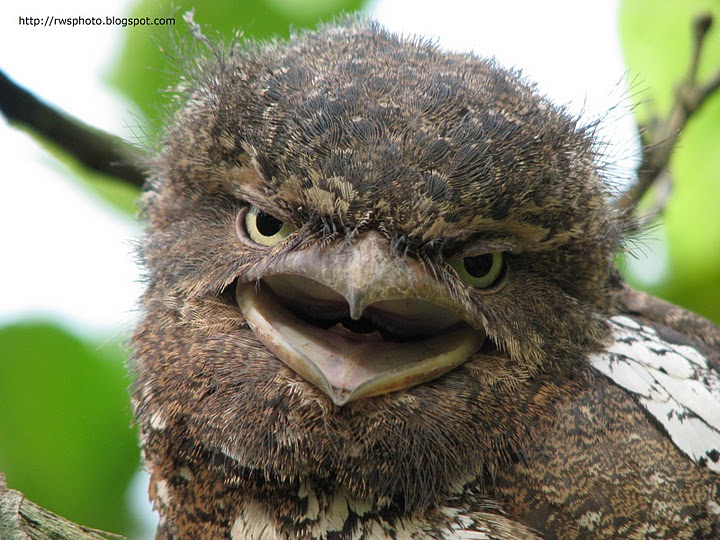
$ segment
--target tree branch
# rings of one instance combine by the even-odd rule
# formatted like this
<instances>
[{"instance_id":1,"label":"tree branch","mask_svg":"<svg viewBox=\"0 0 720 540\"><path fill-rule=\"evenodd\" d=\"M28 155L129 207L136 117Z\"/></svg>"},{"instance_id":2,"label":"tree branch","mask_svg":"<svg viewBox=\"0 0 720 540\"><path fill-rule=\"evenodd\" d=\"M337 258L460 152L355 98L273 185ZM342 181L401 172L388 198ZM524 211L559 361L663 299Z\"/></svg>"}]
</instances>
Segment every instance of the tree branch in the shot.
<instances>
[{"instance_id":1,"label":"tree branch","mask_svg":"<svg viewBox=\"0 0 720 540\"><path fill-rule=\"evenodd\" d=\"M89 169L109 175L137 187L143 187L145 176L140 166L142 155L138 148L120 138L88 125L54 109L8 78L4 72L0 70L0 111L11 122L27 127L33 132L63 149L78 161Z\"/></svg>"},{"instance_id":2,"label":"tree branch","mask_svg":"<svg viewBox=\"0 0 720 540\"><path fill-rule=\"evenodd\" d=\"M673 151L682 131L689 120L720 87L720 70L704 84L698 86L697 77L699 63L706 36L713 23L712 14L703 14L693 21L694 38L689 68L684 80L677 86L674 103L668 116L664 122L657 118L652 119L647 126L639 126L642 137L642 160L637 169L637 181L633 184L617 199L616 206L622 210L630 210L635 208L649 188L664 175ZM655 212L661 213L669 193L669 188L656 204Z\"/></svg>"},{"instance_id":3,"label":"tree branch","mask_svg":"<svg viewBox=\"0 0 720 540\"><path fill-rule=\"evenodd\" d=\"M82 526L67 520L29 501L18 491L7 489L4 475L0 472L0 537L4 540L124 540L122 536Z\"/></svg>"}]
</instances>

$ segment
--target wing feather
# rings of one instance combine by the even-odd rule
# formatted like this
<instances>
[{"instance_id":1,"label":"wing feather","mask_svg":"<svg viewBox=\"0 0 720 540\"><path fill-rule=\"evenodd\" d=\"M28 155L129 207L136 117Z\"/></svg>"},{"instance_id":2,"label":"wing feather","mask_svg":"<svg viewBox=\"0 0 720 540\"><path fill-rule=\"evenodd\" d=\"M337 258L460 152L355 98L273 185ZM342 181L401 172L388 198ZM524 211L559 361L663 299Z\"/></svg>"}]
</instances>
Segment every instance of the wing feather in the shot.
<instances>
[{"instance_id":1,"label":"wing feather","mask_svg":"<svg viewBox=\"0 0 720 540\"><path fill-rule=\"evenodd\" d=\"M594 368L636 397L638 401L660 424L677 447L696 462L720 473L720 374L713 368L700 350L687 345L675 344L660 336L656 329L626 316L615 316L610 319L614 339L614 343L603 352L591 356L590 361Z\"/></svg>"}]
</instances>

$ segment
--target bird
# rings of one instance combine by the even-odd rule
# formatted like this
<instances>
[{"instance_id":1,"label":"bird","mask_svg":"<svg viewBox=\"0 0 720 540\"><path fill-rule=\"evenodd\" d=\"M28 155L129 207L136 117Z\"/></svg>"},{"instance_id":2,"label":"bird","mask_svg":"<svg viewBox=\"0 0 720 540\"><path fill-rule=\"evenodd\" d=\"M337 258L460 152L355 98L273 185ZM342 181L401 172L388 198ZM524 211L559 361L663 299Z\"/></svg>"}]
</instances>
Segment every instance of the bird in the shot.
<instances>
[{"instance_id":1,"label":"bird","mask_svg":"<svg viewBox=\"0 0 720 540\"><path fill-rule=\"evenodd\" d=\"M518 71L473 54L449 52L425 38L398 35L365 17L347 16L278 41L205 43L205 52L185 63L162 143L149 163L141 215L146 228L139 252L146 274L141 321L132 339L131 398L144 463L150 475L149 496L160 516L156 538L356 540L363 539L533 539L720 538L720 329L700 316L630 288L619 273L615 258L638 227L638 218L618 209L596 125L553 103Z\"/></svg>"}]
</instances>

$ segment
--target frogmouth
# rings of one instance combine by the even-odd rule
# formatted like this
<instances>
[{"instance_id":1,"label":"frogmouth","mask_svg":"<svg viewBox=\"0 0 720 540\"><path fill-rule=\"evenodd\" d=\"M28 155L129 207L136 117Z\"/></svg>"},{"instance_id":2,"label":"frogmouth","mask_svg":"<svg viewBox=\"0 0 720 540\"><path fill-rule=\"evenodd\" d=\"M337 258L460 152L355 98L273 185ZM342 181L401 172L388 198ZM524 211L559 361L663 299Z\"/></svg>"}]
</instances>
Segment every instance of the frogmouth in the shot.
<instances>
[{"instance_id":1,"label":"frogmouth","mask_svg":"<svg viewBox=\"0 0 720 540\"><path fill-rule=\"evenodd\" d=\"M161 147L152 163L143 202L146 234L140 251L147 277L142 320L133 339L133 406L150 481L150 497L160 516L157 539L186 538L346 540L720 538L720 330L703 318L627 287L616 268L615 258L636 221L616 208L595 127L549 101L519 73L475 55L447 52L424 39L398 36L371 21L353 16L275 42L218 44L201 40L207 52L187 63Z\"/></svg>"}]
</instances>

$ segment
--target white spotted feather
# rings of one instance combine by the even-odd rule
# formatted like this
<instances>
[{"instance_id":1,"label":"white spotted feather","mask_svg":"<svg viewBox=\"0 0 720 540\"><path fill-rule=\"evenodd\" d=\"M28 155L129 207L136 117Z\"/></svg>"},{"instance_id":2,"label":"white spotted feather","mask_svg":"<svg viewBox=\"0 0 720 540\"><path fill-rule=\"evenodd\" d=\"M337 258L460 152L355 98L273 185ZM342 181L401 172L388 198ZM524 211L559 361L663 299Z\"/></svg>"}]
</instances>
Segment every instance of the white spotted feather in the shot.
<instances>
[{"instance_id":1,"label":"white spotted feather","mask_svg":"<svg viewBox=\"0 0 720 540\"><path fill-rule=\"evenodd\" d=\"M670 343L659 336L655 329L624 316L615 316L610 319L615 343L602 353L590 356L591 365L615 383L636 396L638 401L664 428L676 446L696 462L706 466L716 472L720 472L720 374L709 366L706 359L700 351L689 346Z\"/></svg>"}]
</instances>

